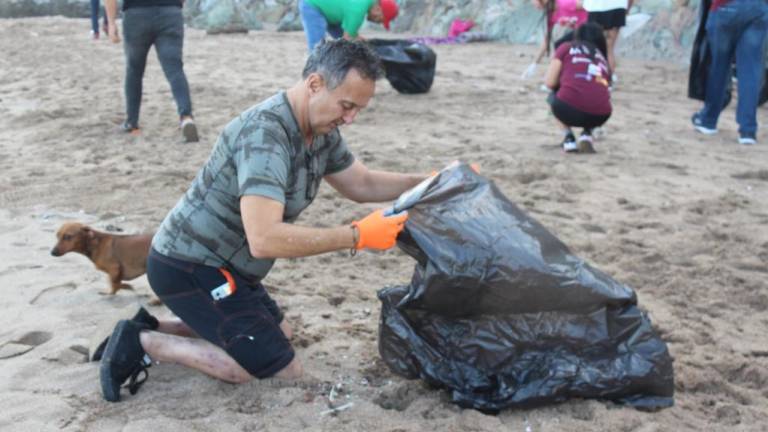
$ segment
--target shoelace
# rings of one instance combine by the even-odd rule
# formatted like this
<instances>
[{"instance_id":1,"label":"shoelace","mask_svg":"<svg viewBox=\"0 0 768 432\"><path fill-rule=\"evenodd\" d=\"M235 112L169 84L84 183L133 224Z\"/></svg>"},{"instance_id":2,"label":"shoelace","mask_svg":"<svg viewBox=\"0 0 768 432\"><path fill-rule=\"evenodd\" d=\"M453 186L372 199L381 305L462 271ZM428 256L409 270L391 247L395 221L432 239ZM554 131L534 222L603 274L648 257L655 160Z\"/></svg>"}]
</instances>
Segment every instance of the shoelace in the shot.
<instances>
[{"instance_id":1,"label":"shoelace","mask_svg":"<svg viewBox=\"0 0 768 432\"><path fill-rule=\"evenodd\" d=\"M125 386L129 391L130 395L135 395L138 391L141 386L145 383L149 375L147 369L151 366L151 362L147 362L146 359L142 359L131 374L128 382ZM139 375L143 373L145 375L139 380Z\"/></svg>"}]
</instances>

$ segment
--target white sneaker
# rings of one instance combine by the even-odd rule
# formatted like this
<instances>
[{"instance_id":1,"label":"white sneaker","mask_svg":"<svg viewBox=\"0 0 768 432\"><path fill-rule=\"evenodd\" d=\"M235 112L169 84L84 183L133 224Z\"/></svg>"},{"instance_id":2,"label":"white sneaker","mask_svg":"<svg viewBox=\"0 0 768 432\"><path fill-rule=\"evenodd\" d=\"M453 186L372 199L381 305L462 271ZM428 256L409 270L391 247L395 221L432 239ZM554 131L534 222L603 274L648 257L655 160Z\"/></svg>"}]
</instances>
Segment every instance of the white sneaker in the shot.
<instances>
[{"instance_id":1,"label":"white sneaker","mask_svg":"<svg viewBox=\"0 0 768 432\"><path fill-rule=\"evenodd\" d=\"M748 145L753 145L757 144L756 138L752 136L744 135L739 137L738 142L739 144Z\"/></svg>"},{"instance_id":2,"label":"white sneaker","mask_svg":"<svg viewBox=\"0 0 768 432\"><path fill-rule=\"evenodd\" d=\"M593 146L593 139L591 135L583 134L579 136L577 143L578 151L581 153L596 153Z\"/></svg>"},{"instance_id":3,"label":"white sneaker","mask_svg":"<svg viewBox=\"0 0 768 432\"><path fill-rule=\"evenodd\" d=\"M694 113L691 119L692 124L695 130L705 135L713 135L718 133L718 130L716 129L709 128L703 125L699 113Z\"/></svg>"},{"instance_id":4,"label":"white sneaker","mask_svg":"<svg viewBox=\"0 0 768 432\"><path fill-rule=\"evenodd\" d=\"M568 135L570 136L566 136L564 140L561 145L562 145L563 151L567 153L578 152L579 148L577 143L572 135Z\"/></svg>"}]
</instances>

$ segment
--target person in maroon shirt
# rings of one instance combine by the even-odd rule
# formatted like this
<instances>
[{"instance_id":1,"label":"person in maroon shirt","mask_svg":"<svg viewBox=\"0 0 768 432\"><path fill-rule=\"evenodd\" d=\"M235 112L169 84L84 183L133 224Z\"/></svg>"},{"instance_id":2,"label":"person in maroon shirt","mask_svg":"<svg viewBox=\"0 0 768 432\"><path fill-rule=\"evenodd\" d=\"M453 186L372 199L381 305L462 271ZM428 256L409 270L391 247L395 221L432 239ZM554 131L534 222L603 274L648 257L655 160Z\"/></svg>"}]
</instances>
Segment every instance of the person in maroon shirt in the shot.
<instances>
[{"instance_id":1,"label":"person in maroon shirt","mask_svg":"<svg viewBox=\"0 0 768 432\"><path fill-rule=\"evenodd\" d=\"M562 144L564 152L594 153L592 134L593 129L603 125L608 119L612 112L609 89L611 73L606 57L606 40L601 27L593 23L586 23L576 28L572 41L563 43L557 48L549 66L545 79L545 85L552 90L548 100L552 110L565 135ZM583 130L577 142L571 129L580 126Z\"/></svg>"}]
</instances>

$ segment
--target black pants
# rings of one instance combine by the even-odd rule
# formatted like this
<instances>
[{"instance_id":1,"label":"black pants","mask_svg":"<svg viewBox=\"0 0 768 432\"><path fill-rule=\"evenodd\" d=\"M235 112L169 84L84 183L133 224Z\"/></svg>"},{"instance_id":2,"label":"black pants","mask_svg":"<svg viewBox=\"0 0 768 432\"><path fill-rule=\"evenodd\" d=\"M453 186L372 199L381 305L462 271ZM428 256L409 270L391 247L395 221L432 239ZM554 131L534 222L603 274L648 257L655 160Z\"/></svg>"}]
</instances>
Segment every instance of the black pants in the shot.
<instances>
[{"instance_id":1,"label":"black pants","mask_svg":"<svg viewBox=\"0 0 768 432\"><path fill-rule=\"evenodd\" d=\"M610 118L611 114L601 115L597 115L586 113L573 107L557 98L554 92L549 94L548 101L554 115L558 120L567 126L572 127L581 127L589 130L601 126Z\"/></svg>"},{"instance_id":2,"label":"black pants","mask_svg":"<svg viewBox=\"0 0 768 432\"><path fill-rule=\"evenodd\" d=\"M142 82L149 50L154 45L163 71L170 85L179 116L192 115L192 107L188 83L183 68L182 54L183 50L184 26L181 8L173 6L148 7L130 8L124 12L123 25L124 48L126 59L126 69L125 88L127 123L134 127L138 127L142 90Z\"/></svg>"},{"instance_id":3,"label":"black pants","mask_svg":"<svg viewBox=\"0 0 768 432\"><path fill-rule=\"evenodd\" d=\"M147 277L153 290L168 308L201 337L223 349L254 377L261 378L272 376L287 366L294 359L294 351L279 326L282 314L261 283L248 281L232 272L237 289L233 294L216 301L210 292L228 282L223 273L217 268L168 257L157 252L152 248L147 263Z\"/></svg>"}]
</instances>

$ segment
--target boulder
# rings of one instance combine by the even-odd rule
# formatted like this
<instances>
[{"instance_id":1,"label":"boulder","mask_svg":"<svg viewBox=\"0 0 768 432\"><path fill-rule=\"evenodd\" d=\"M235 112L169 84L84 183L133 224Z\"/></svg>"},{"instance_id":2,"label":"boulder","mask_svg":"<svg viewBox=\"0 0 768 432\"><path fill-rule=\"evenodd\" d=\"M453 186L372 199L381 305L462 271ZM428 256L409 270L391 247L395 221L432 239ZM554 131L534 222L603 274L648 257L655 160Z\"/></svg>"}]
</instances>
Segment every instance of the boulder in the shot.
<instances>
[{"instance_id":1,"label":"boulder","mask_svg":"<svg viewBox=\"0 0 768 432\"><path fill-rule=\"evenodd\" d=\"M0 0L0 18L10 18L61 15L68 17L90 17L90 4L89 0Z\"/></svg>"}]
</instances>

